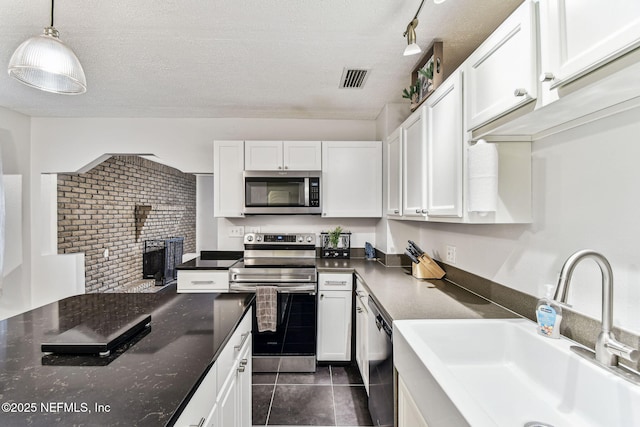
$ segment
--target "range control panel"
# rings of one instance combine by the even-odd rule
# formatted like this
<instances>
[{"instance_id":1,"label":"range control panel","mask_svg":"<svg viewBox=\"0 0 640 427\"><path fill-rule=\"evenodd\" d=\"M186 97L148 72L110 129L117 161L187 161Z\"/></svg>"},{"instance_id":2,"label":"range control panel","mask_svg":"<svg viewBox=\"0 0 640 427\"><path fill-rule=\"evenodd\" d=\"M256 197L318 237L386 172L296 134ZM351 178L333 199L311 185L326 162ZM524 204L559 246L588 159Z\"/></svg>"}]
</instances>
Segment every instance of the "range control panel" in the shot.
<instances>
[{"instance_id":1,"label":"range control panel","mask_svg":"<svg viewBox=\"0 0 640 427\"><path fill-rule=\"evenodd\" d=\"M316 238L315 234L300 234L284 233L280 234L274 233L247 233L244 237L244 244L254 245L265 244L271 245L284 244L290 245L295 244L305 244L303 245L315 244Z\"/></svg>"}]
</instances>

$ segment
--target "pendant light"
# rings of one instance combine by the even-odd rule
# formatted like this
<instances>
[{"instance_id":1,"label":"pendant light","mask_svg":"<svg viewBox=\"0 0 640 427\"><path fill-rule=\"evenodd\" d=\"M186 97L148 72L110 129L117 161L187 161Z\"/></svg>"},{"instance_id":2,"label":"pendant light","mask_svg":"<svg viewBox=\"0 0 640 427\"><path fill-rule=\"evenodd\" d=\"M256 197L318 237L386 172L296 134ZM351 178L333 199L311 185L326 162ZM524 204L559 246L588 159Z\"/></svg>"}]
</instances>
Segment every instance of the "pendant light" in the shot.
<instances>
[{"instance_id":1,"label":"pendant light","mask_svg":"<svg viewBox=\"0 0 640 427\"><path fill-rule=\"evenodd\" d=\"M9 75L24 84L31 87L52 93L72 95L85 93L87 88L85 75L82 67L75 53L59 39L59 33L54 27L54 0L51 0L51 25L44 28L43 34L29 38L18 47L11 57L8 68Z\"/></svg>"}]
</instances>

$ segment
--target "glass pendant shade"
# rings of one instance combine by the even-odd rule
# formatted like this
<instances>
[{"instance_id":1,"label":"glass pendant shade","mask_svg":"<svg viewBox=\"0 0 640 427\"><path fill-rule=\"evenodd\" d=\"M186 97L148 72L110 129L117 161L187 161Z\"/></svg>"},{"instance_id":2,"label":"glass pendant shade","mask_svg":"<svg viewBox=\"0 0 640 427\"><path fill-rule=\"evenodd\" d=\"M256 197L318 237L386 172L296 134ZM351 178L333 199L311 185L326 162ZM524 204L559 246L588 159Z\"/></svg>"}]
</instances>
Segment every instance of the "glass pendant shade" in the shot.
<instances>
[{"instance_id":1,"label":"glass pendant shade","mask_svg":"<svg viewBox=\"0 0 640 427\"><path fill-rule=\"evenodd\" d=\"M9 75L24 84L45 91L60 94L81 94L86 92L86 78L82 67L75 53L59 39L57 30L53 26L45 28L43 34L29 38L18 47L11 57L8 68Z\"/></svg>"}]
</instances>

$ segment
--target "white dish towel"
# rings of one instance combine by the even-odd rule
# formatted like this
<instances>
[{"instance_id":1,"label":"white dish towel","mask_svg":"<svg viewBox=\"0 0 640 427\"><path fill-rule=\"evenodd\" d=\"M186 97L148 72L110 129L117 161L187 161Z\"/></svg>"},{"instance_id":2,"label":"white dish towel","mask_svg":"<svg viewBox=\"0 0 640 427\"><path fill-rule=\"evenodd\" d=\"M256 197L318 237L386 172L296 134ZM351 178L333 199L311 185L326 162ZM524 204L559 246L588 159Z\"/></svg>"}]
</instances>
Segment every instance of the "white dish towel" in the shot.
<instances>
[{"instance_id":1,"label":"white dish towel","mask_svg":"<svg viewBox=\"0 0 640 427\"><path fill-rule=\"evenodd\" d=\"M496 211L498 200L498 168L499 158L497 146L482 139L475 144L468 148L468 195L469 199L468 208L468 212L479 212L481 215Z\"/></svg>"},{"instance_id":2,"label":"white dish towel","mask_svg":"<svg viewBox=\"0 0 640 427\"><path fill-rule=\"evenodd\" d=\"M258 328L258 332L263 332L267 331L276 332L277 318L277 287L271 286L256 286L256 312Z\"/></svg>"}]
</instances>

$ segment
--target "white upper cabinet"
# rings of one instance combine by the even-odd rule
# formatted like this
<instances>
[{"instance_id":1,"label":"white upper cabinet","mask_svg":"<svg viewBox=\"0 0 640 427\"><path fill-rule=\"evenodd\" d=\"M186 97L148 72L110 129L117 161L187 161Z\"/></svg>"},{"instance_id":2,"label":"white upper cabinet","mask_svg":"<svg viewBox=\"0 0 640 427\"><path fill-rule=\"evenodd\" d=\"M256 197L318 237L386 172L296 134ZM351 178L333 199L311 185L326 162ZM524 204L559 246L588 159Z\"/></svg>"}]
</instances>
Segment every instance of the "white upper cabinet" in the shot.
<instances>
[{"instance_id":1,"label":"white upper cabinet","mask_svg":"<svg viewBox=\"0 0 640 427\"><path fill-rule=\"evenodd\" d=\"M463 174L462 170L463 158L462 94L462 78L460 70L451 75L426 101L427 129L427 214L430 216L462 217L462 184Z\"/></svg>"},{"instance_id":2,"label":"white upper cabinet","mask_svg":"<svg viewBox=\"0 0 640 427\"><path fill-rule=\"evenodd\" d=\"M417 110L400 126L403 134L402 155L402 186L403 190L402 195L402 212L404 217L409 217L424 218L427 212L426 193L427 185L426 180L427 154L427 126L426 109L424 105Z\"/></svg>"},{"instance_id":3,"label":"white upper cabinet","mask_svg":"<svg viewBox=\"0 0 640 427\"><path fill-rule=\"evenodd\" d=\"M382 217L382 146L380 141L323 141L322 146L322 216L329 217Z\"/></svg>"},{"instance_id":4,"label":"white upper cabinet","mask_svg":"<svg viewBox=\"0 0 640 427\"><path fill-rule=\"evenodd\" d=\"M321 170L322 162L322 152L321 148L322 144L320 141L283 141L283 150L284 168L289 170L300 171L310 171Z\"/></svg>"},{"instance_id":5,"label":"white upper cabinet","mask_svg":"<svg viewBox=\"0 0 640 427\"><path fill-rule=\"evenodd\" d=\"M540 14L542 49L542 74L540 78L546 77L551 83L551 89L568 83L640 46L640 0L612 0L605 2L598 0L540 0Z\"/></svg>"},{"instance_id":6,"label":"white upper cabinet","mask_svg":"<svg viewBox=\"0 0 640 427\"><path fill-rule=\"evenodd\" d=\"M245 141L245 155L244 170L283 170L283 141Z\"/></svg>"},{"instance_id":7,"label":"white upper cabinet","mask_svg":"<svg viewBox=\"0 0 640 427\"><path fill-rule=\"evenodd\" d=\"M473 130L532 101L537 98L536 25L536 18L534 2L527 0L499 26L497 30L465 61L464 77L465 81L465 100L467 119L467 130Z\"/></svg>"},{"instance_id":8,"label":"white upper cabinet","mask_svg":"<svg viewBox=\"0 0 640 427\"><path fill-rule=\"evenodd\" d=\"M245 141L245 170L258 171L265 170L274 171L283 170L302 171L321 170L321 141Z\"/></svg>"},{"instance_id":9,"label":"white upper cabinet","mask_svg":"<svg viewBox=\"0 0 640 427\"><path fill-rule=\"evenodd\" d=\"M214 141L214 217L244 217L244 200L243 175L245 150L243 141Z\"/></svg>"},{"instance_id":10,"label":"white upper cabinet","mask_svg":"<svg viewBox=\"0 0 640 427\"><path fill-rule=\"evenodd\" d=\"M386 168L386 211L388 216L402 216L402 146L401 129L399 128L389 136L387 143L387 160L385 164Z\"/></svg>"}]
</instances>

